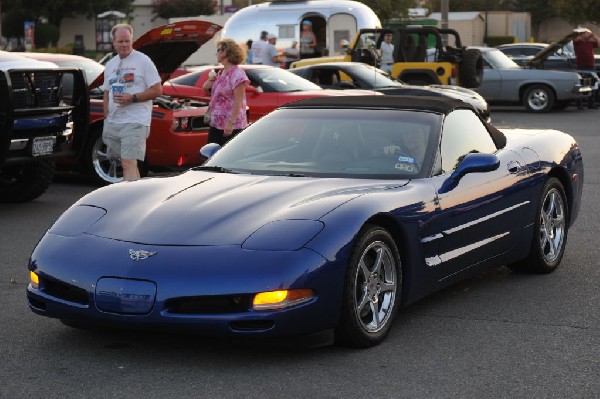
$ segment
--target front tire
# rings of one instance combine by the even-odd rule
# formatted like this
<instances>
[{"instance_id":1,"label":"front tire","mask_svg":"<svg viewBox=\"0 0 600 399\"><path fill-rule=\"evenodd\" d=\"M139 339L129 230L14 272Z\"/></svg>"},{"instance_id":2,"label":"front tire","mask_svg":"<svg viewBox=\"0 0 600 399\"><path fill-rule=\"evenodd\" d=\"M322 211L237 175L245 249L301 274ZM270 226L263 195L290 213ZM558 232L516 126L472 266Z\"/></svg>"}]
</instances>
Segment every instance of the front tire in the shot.
<instances>
[{"instance_id":1,"label":"front tire","mask_svg":"<svg viewBox=\"0 0 600 399\"><path fill-rule=\"evenodd\" d=\"M336 340L340 343L354 347L371 347L379 344L385 339L391 328L399 302L402 282L401 262L397 247L391 235L385 230L380 227L368 224L359 234L349 264L345 279L344 295L340 323L336 330Z\"/></svg>"},{"instance_id":2,"label":"front tire","mask_svg":"<svg viewBox=\"0 0 600 399\"><path fill-rule=\"evenodd\" d=\"M0 202L27 202L37 198L43 194L49 187L52 182L55 171L55 161L52 159L45 159L24 164L5 167L0 175Z\"/></svg>"},{"instance_id":3,"label":"front tire","mask_svg":"<svg viewBox=\"0 0 600 399\"><path fill-rule=\"evenodd\" d=\"M566 197L563 186L557 178L550 178L544 186L536 215L535 225L529 256L524 260L509 266L512 270L532 273L545 274L552 272L557 268L560 263L563 256L566 245L568 233L568 207Z\"/></svg>"},{"instance_id":4,"label":"front tire","mask_svg":"<svg viewBox=\"0 0 600 399\"><path fill-rule=\"evenodd\" d=\"M526 109L532 112L545 113L550 112L554 106L555 100L555 95L551 88L545 85L531 85L525 92L523 98L523 103Z\"/></svg>"}]
</instances>

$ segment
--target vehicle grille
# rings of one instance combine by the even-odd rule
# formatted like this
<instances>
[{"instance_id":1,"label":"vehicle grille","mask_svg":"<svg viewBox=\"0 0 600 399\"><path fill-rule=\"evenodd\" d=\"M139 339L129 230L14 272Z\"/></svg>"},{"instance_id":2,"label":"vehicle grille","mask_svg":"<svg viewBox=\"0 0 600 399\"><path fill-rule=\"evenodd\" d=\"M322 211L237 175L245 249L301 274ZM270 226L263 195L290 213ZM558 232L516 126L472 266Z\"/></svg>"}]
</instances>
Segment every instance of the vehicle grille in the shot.
<instances>
[{"instance_id":1,"label":"vehicle grille","mask_svg":"<svg viewBox=\"0 0 600 399\"><path fill-rule=\"evenodd\" d=\"M10 76L11 80L14 105L14 109L26 109L59 106L61 95L60 91L61 87L60 83L62 77L62 73L58 71L48 71L30 71L26 72L18 71L11 71Z\"/></svg>"},{"instance_id":2,"label":"vehicle grille","mask_svg":"<svg viewBox=\"0 0 600 399\"><path fill-rule=\"evenodd\" d=\"M67 301L77 303L83 305L89 305L89 294L83 289L67 284L54 280L46 279L42 279L41 282L43 288L43 292L51 296Z\"/></svg>"},{"instance_id":3,"label":"vehicle grille","mask_svg":"<svg viewBox=\"0 0 600 399\"><path fill-rule=\"evenodd\" d=\"M165 302L165 310L170 313L175 314L222 314L247 312L250 308L252 297L251 295L224 295L222 296L206 296L184 297L170 299Z\"/></svg>"}]
</instances>

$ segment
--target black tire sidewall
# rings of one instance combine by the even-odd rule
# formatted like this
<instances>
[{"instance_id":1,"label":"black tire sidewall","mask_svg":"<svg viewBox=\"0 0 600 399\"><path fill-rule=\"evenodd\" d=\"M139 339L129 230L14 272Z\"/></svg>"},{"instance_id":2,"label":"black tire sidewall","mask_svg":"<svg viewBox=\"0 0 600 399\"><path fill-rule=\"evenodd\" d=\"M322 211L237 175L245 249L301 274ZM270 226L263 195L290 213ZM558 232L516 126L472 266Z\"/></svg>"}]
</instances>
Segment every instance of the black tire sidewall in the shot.
<instances>
[{"instance_id":1,"label":"black tire sidewall","mask_svg":"<svg viewBox=\"0 0 600 399\"><path fill-rule=\"evenodd\" d=\"M339 343L355 347L369 347L377 345L383 341L388 334L391 328L400 303L402 280L402 271L399 251L391 235L383 228L373 225L366 225L357 236L349 261L344 283L343 301L340 318L340 323L336 331L336 338ZM359 269L358 264L362 254L367 247L375 241L381 241L387 245L394 258L396 266L396 288L394 304L389 318L381 330L374 332L367 332L362 326L354 309L356 302L356 290L354 286Z\"/></svg>"},{"instance_id":2,"label":"black tire sidewall","mask_svg":"<svg viewBox=\"0 0 600 399\"><path fill-rule=\"evenodd\" d=\"M481 53L478 49L465 49L463 59L459 65L459 77L461 86L467 88L478 88L482 82L483 76L483 57Z\"/></svg>"},{"instance_id":3,"label":"black tire sidewall","mask_svg":"<svg viewBox=\"0 0 600 399\"><path fill-rule=\"evenodd\" d=\"M535 216L533 235L529 253L526 259L507 266L514 271L519 272L543 274L551 273L557 268L561 261L567 244L568 232L569 208L563 186L558 179L551 177L545 183L540 196ZM543 249L540 244L539 235L541 224L541 212L543 211L544 201L548 192L554 188L556 188L560 194L563 202L564 210L565 225L564 236L559 256L552 263L548 263L543 255Z\"/></svg>"},{"instance_id":4,"label":"black tire sidewall","mask_svg":"<svg viewBox=\"0 0 600 399\"><path fill-rule=\"evenodd\" d=\"M553 109L555 101L555 96L551 88L545 85L540 85L536 84L531 86L525 90L523 98L523 103L527 110L532 111L530 112L545 113L549 112ZM536 90L540 90L540 89L544 90L547 94L548 99L548 103L546 105L543 109L533 109L529 104L528 98L529 98L531 92Z\"/></svg>"}]
</instances>

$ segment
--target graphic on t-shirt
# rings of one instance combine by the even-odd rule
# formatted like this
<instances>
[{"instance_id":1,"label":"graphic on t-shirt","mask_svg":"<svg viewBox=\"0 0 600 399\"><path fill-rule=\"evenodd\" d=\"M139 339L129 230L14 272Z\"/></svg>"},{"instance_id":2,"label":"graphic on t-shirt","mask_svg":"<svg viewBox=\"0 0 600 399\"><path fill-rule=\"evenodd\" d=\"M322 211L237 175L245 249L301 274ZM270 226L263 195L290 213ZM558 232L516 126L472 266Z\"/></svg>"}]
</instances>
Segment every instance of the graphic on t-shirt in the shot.
<instances>
[{"instance_id":1,"label":"graphic on t-shirt","mask_svg":"<svg viewBox=\"0 0 600 399\"><path fill-rule=\"evenodd\" d=\"M134 82L135 73L124 73L122 77L120 81L122 82L120 83L129 83Z\"/></svg>"}]
</instances>

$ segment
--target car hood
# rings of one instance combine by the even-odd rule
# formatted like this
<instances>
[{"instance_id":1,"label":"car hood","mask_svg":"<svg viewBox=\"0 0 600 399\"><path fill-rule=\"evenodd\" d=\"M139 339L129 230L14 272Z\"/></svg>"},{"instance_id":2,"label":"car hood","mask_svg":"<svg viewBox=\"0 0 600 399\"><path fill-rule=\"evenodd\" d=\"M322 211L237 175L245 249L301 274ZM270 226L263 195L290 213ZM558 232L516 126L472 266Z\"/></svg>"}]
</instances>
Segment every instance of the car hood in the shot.
<instances>
[{"instance_id":1,"label":"car hood","mask_svg":"<svg viewBox=\"0 0 600 399\"><path fill-rule=\"evenodd\" d=\"M167 178L151 178L129 183L121 183L100 189L83 198L71 209L86 205L105 210L105 216L89 221L90 226L82 229L85 233L116 240L153 245L240 245L254 232L268 223L279 220L317 220L342 204L367 193L405 185L407 181L389 181L333 178L312 178L219 173L191 170L178 176Z\"/></svg>"},{"instance_id":2,"label":"car hood","mask_svg":"<svg viewBox=\"0 0 600 399\"><path fill-rule=\"evenodd\" d=\"M576 32L571 32L562 38L558 41L552 43L534 55L532 59L528 60L526 64L529 66L534 67L538 66L544 62L547 58L559 49L563 47L575 37L579 34Z\"/></svg>"},{"instance_id":3,"label":"car hood","mask_svg":"<svg viewBox=\"0 0 600 399\"><path fill-rule=\"evenodd\" d=\"M133 43L133 48L147 55L154 62L161 77L162 83L169 79L170 75L186 60L203 45L211 39L222 27L211 22L192 20L187 20L168 24L157 27L147 32ZM104 74L100 74L90 86L90 90L103 84Z\"/></svg>"}]
</instances>

